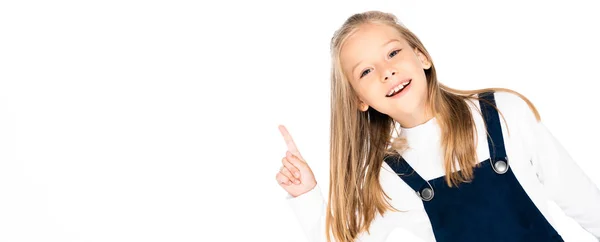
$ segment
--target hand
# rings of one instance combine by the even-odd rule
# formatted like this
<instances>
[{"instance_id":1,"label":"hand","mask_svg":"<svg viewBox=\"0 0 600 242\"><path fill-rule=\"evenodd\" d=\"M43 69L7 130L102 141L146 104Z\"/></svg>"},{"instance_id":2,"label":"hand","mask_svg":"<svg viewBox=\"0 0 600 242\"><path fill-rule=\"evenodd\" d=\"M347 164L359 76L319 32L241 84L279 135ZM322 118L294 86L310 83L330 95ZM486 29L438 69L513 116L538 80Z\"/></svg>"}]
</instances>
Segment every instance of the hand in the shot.
<instances>
[{"instance_id":1,"label":"hand","mask_svg":"<svg viewBox=\"0 0 600 242\"><path fill-rule=\"evenodd\" d=\"M317 184L312 171L304 159L299 152L291 136L283 125L279 125L279 129L287 145L288 150L285 157L282 158L283 165L280 169L276 176L276 179L281 187L288 192L291 196L296 197L313 189Z\"/></svg>"}]
</instances>

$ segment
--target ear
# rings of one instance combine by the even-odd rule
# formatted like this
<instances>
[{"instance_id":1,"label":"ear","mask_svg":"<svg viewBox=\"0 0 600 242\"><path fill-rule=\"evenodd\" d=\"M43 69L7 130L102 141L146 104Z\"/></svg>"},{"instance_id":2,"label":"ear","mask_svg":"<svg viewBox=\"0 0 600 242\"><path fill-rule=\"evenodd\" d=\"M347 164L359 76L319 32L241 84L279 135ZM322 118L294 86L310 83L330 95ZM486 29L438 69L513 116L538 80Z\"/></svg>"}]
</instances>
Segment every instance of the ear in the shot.
<instances>
[{"instance_id":1,"label":"ear","mask_svg":"<svg viewBox=\"0 0 600 242\"><path fill-rule=\"evenodd\" d=\"M431 68L432 65L430 60L420 51L416 48L415 47L415 52L421 63L423 69L426 69L424 70Z\"/></svg>"},{"instance_id":2,"label":"ear","mask_svg":"<svg viewBox=\"0 0 600 242\"><path fill-rule=\"evenodd\" d=\"M369 105L364 102L361 99L358 104L358 109L363 112L367 111L369 107Z\"/></svg>"}]
</instances>

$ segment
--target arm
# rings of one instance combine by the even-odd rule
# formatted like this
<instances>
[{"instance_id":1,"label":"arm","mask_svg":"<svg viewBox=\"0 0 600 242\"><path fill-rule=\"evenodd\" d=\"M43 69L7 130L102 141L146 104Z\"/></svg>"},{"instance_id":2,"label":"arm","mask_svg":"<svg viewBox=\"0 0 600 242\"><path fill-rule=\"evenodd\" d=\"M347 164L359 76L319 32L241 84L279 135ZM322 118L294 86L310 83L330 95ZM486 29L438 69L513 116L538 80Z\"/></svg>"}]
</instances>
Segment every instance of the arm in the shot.
<instances>
[{"instance_id":1,"label":"arm","mask_svg":"<svg viewBox=\"0 0 600 242\"><path fill-rule=\"evenodd\" d=\"M287 193L286 200L296 216L309 242L326 242L325 226L326 203L318 183L313 189L299 196L293 197ZM370 230L370 234L364 232L360 234L356 240L358 242L383 242L394 228L394 224L388 219L384 219L380 216L378 214L371 224ZM331 242L335 242L333 235L330 235Z\"/></svg>"},{"instance_id":2,"label":"arm","mask_svg":"<svg viewBox=\"0 0 600 242\"><path fill-rule=\"evenodd\" d=\"M296 197L294 197L289 194L286 195L286 201L293 211L309 242L326 242L325 231L325 217L326 205L319 186L318 183L313 189Z\"/></svg>"},{"instance_id":3,"label":"arm","mask_svg":"<svg viewBox=\"0 0 600 242\"><path fill-rule=\"evenodd\" d=\"M523 114L521 117L525 118L525 124L530 133L527 143L532 152L532 162L536 168L538 173L540 182L543 184L545 192L565 213L568 216L575 220L580 226L600 240L600 191L584 172L576 163L565 149L542 122L535 119L534 115L525 102L522 102L523 106Z\"/></svg>"}]
</instances>

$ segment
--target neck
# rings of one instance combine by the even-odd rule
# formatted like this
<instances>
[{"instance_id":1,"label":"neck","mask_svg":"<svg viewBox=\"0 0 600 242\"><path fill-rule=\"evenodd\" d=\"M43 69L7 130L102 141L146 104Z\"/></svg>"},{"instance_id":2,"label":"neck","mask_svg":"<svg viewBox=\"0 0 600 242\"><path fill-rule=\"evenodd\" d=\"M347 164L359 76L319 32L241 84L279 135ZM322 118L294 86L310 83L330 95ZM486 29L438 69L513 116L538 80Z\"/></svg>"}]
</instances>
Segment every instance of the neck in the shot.
<instances>
[{"instance_id":1,"label":"neck","mask_svg":"<svg viewBox=\"0 0 600 242\"><path fill-rule=\"evenodd\" d=\"M431 109L426 109L428 108L420 107L422 108L417 108L415 112L411 113L409 113L390 115L396 122L400 123L401 127L406 128L412 128L421 124L425 123L430 120L433 116ZM429 105L423 105L427 107Z\"/></svg>"}]
</instances>

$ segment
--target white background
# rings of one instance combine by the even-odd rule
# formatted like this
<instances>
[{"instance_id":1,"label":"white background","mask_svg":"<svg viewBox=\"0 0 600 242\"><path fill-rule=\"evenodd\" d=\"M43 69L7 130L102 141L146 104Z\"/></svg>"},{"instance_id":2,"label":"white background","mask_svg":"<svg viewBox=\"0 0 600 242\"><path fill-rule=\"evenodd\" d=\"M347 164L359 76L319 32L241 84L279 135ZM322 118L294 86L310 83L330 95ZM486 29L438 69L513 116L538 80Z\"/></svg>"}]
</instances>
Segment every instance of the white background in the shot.
<instances>
[{"instance_id":1,"label":"white background","mask_svg":"<svg viewBox=\"0 0 600 242\"><path fill-rule=\"evenodd\" d=\"M598 68L600 64L599 9L594 1L533 2L431 1L214 1L209 2L185 1L6 1L0 2L0 241L305 241L299 224L284 199L285 192L274 179L287 148L276 126L285 124L312 168L325 195L328 186L329 90L329 41L334 32L351 14L368 10L380 10L393 13L422 40L432 56L441 82L455 88L507 87L523 93L537 105L544 122L596 184L600 184L598 112ZM594 241L592 237L558 209L553 207L559 231L567 241ZM400 241L410 235L403 231L394 231L388 241Z\"/></svg>"}]
</instances>

